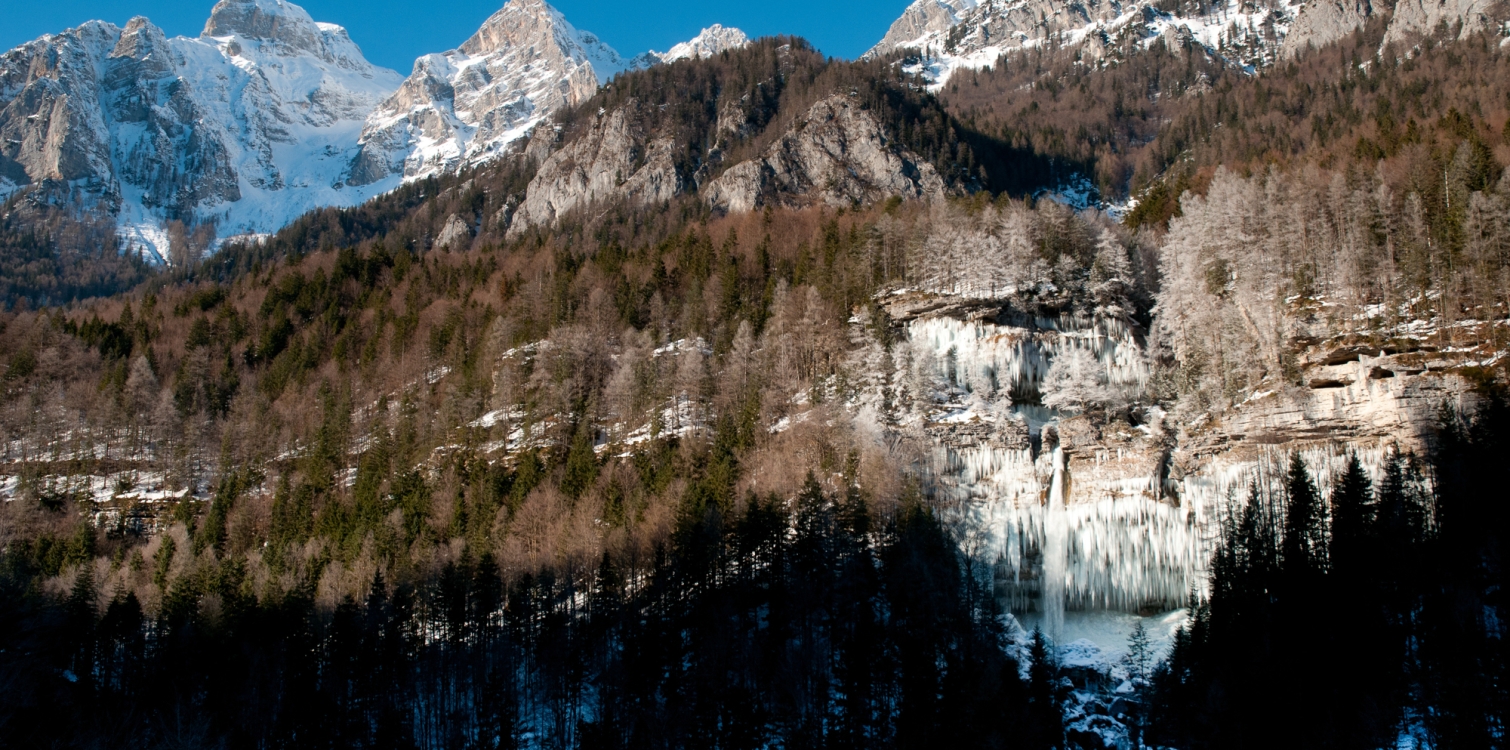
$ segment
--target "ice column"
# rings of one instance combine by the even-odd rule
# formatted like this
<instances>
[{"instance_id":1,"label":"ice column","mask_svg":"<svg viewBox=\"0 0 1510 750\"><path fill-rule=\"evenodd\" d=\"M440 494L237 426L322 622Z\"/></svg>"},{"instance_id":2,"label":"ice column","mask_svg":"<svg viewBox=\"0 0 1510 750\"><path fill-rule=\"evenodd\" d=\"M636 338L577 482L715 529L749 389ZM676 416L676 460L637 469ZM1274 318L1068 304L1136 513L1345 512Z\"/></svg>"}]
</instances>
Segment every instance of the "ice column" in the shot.
<instances>
[{"instance_id":1,"label":"ice column","mask_svg":"<svg viewBox=\"0 0 1510 750\"><path fill-rule=\"evenodd\" d=\"M1043 604L1045 616L1044 620L1051 638L1058 639L1062 629L1065 605L1067 565L1067 524L1065 500L1067 478L1062 447L1055 446L1052 454L1053 470L1045 522Z\"/></svg>"}]
</instances>

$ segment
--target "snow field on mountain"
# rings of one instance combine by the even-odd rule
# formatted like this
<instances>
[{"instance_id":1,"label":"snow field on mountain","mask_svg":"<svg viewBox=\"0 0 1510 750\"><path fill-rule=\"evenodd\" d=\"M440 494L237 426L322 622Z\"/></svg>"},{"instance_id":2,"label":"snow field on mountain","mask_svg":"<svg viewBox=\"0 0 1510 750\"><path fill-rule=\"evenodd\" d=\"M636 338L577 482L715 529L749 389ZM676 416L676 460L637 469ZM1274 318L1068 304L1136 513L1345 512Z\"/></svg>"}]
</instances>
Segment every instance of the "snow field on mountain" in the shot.
<instances>
[{"instance_id":1,"label":"snow field on mountain","mask_svg":"<svg viewBox=\"0 0 1510 750\"><path fill-rule=\"evenodd\" d=\"M1276 7L1258 6L1236 0L1227 0L1203 15L1180 16L1158 10L1148 3L1110 4L1117 14L1110 18L1090 18L1086 23L1054 29L1051 22L1032 28L1033 35L1021 30L999 41L982 42L982 28L995 19L1045 4L1031 0L1014 0L1010 2L988 2L972 6L948 29L930 31L895 47L918 49L922 57L903 66L907 72L927 79L931 91L941 92L955 73L964 70L978 70L993 66L1003 54L1045 46L1080 47L1095 35L1105 41L1130 33L1144 49L1159 42L1175 47L1182 36L1212 52L1234 60L1249 70L1273 62L1302 4L1285 0Z\"/></svg>"}]
</instances>

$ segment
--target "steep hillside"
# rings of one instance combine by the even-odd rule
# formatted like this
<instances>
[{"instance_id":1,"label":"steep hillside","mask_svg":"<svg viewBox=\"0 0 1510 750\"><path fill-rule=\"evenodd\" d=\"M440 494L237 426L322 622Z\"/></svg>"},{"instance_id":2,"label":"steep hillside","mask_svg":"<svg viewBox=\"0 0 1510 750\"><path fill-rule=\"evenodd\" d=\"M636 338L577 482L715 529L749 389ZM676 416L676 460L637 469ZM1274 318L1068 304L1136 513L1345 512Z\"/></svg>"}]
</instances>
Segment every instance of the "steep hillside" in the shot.
<instances>
[{"instance_id":1,"label":"steep hillside","mask_svg":"<svg viewBox=\"0 0 1510 750\"><path fill-rule=\"evenodd\" d=\"M520 152L436 182L421 179L361 207L315 211L266 241L231 244L208 264L214 268L245 267L247 257L272 257L367 239L403 226L405 241L413 249L499 245L533 232L580 231L643 206L654 217L668 204L693 216L739 213L767 206L861 206L895 197L930 198L987 191L1022 195L1054 183L1057 166L973 130L946 114L939 102L886 62L850 63L826 60L799 39L765 39L717 56L627 72L582 105L561 111Z\"/></svg>"},{"instance_id":2,"label":"steep hillside","mask_svg":"<svg viewBox=\"0 0 1510 750\"><path fill-rule=\"evenodd\" d=\"M1380 162L1397 197L1411 191L1431 194L1430 184L1405 185L1404 177L1442 171L1460 145L1468 143L1480 162L1492 153L1501 164L1510 159L1504 127L1510 116L1506 98L1505 55L1498 35L1480 33L1461 42L1442 37L1423 37L1407 57L1395 45L1380 51L1388 26L1377 19L1328 47L1298 56L1257 76L1233 67L1198 45L1140 50L1112 64L1083 65L1071 51L1035 50L1001 57L992 68L960 74L939 92L948 110L963 121L1015 147L1063 160L1089 177L1107 199L1137 193L1162 222L1185 187L1203 185L1217 164L1248 172L1270 165L1292 170L1311 163L1331 169L1373 170ZM1155 193L1142 192L1156 181ZM1424 165L1441 161L1441 169Z\"/></svg>"}]
</instances>

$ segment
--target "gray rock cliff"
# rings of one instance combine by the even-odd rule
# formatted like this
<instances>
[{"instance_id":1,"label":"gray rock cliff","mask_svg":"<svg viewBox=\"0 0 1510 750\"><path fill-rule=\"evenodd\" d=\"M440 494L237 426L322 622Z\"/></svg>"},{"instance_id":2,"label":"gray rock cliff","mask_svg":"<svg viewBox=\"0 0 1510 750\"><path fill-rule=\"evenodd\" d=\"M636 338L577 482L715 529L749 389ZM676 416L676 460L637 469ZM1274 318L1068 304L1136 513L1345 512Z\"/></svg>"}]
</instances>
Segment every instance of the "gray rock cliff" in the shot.
<instances>
[{"instance_id":1,"label":"gray rock cliff","mask_svg":"<svg viewBox=\"0 0 1510 750\"><path fill-rule=\"evenodd\" d=\"M945 184L931 163L895 144L872 115L843 95L833 95L814 104L791 130L783 134L759 158L734 165L701 188L701 195L715 208L734 212L747 211L774 202L788 205L815 202L842 207L896 195L917 198L943 195Z\"/></svg>"}]
</instances>

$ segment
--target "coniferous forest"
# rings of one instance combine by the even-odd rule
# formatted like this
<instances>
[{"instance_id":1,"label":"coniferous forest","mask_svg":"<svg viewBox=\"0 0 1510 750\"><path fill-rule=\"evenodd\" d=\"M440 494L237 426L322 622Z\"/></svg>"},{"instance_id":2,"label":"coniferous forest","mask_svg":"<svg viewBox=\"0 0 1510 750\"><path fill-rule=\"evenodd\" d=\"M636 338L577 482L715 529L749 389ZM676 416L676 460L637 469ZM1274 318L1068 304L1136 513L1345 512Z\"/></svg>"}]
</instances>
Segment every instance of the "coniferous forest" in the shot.
<instances>
[{"instance_id":1,"label":"coniferous forest","mask_svg":"<svg viewBox=\"0 0 1510 750\"><path fill-rule=\"evenodd\" d=\"M1434 457L1390 455L1382 480L1374 484L1354 456L1336 480L1327 502L1298 454L1278 480L1280 492L1254 492L1225 522L1213 569L1210 598L1195 605L1192 623L1178 632L1168 662L1155 673L1148 712L1151 742L1180 747L1383 747L1396 742L1402 721L1429 725L1436 747L1496 747L1502 740L1506 715L1506 645L1492 614L1504 606L1507 513L1505 505L1506 406L1497 400L1471 420L1447 416Z\"/></svg>"},{"instance_id":2,"label":"coniferous forest","mask_svg":"<svg viewBox=\"0 0 1510 750\"><path fill-rule=\"evenodd\" d=\"M232 562L176 586L157 617L147 617L134 594L114 599L99 613L97 587L88 573L76 577L67 599L55 602L29 597L14 555L5 580L5 735L18 746L53 741L82 746L518 747L526 745L600 747L928 746L943 735L974 747L1052 746L1063 737L1048 671L1035 669L1028 680L1006 651L995 601L973 580L952 538L914 497L888 518L876 518L857 489L832 496L810 477L789 516L776 499L750 498L739 511L716 503L684 508L670 543L634 564L605 557L588 586L545 572L505 584L491 555L458 560L421 585L389 585L379 573L361 601L348 597L323 613L306 590L259 602L244 593L245 571Z\"/></svg>"},{"instance_id":3,"label":"coniferous forest","mask_svg":"<svg viewBox=\"0 0 1510 750\"><path fill-rule=\"evenodd\" d=\"M63 181L16 187L0 211L0 748L1118 748L1506 748L1510 384L1510 26L1441 26L1399 44L1382 9L1327 46L1233 59L1236 23L1213 46L1179 33L1163 41L1105 35L1097 56L1058 37L934 81L914 48L840 61L791 36L621 73L491 160L411 179L359 206L315 208L270 235L217 239L213 219L164 221L164 264L125 248L110 215ZM1166 0L1139 11L1153 21L1218 6Z\"/></svg>"}]
</instances>

